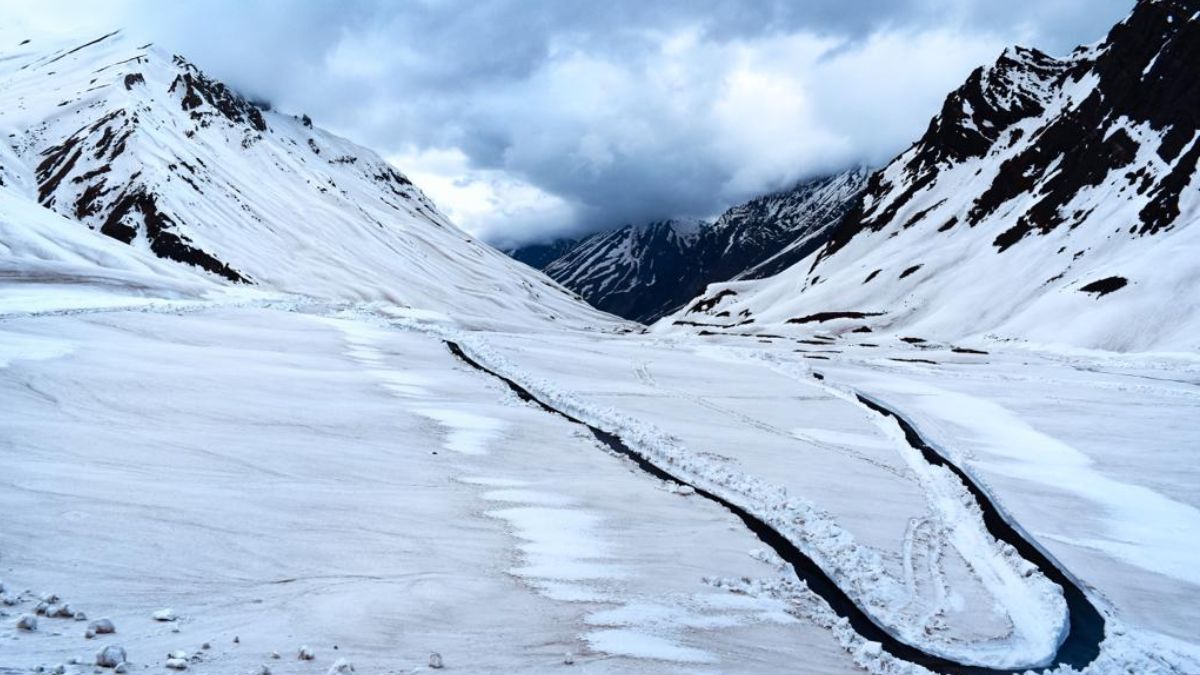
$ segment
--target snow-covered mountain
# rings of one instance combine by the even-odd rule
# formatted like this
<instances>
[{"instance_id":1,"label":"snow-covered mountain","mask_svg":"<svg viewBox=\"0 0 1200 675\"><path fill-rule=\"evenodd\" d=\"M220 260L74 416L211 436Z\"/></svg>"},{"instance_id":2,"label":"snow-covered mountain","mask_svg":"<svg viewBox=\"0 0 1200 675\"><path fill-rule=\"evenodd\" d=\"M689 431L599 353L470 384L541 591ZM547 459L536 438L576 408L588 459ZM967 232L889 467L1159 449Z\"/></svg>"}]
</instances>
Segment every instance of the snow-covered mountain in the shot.
<instances>
[{"instance_id":1,"label":"snow-covered mountain","mask_svg":"<svg viewBox=\"0 0 1200 675\"><path fill-rule=\"evenodd\" d=\"M663 221L597 233L577 241L562 240L548 244L539 244L508 251L513 257L538 268L600 309L641 322L651 322L681 307L711 283L738 278L757 278L775 273L807 255L825 242L832 228L849 209L865 184L869 170L859 168L806 181L791 189L765 195L729 209L712 223L678 220Z\"/></svg>"},{"instance_id":2,"label":"snow-covered mountain","mask_svg":"<svg viewBox=\"0 0 1200 675\"><path fill-rule=\"evenodd\" d=\"M309 117L280 114L251 101L179 57L116 32L85 43L62 46L29 41L7 46L0 67L0 127L8 147L1 159L4 201L27 200L74 222L82 233L71 246L112 250L112 241L127 243L135 258L164 258L202 285L225 290L242 286L332 300L389 302L458 316L468 321L520 324L552 320L581 325L610 321L545 278L459 231L415 185L373 152L315 127ZM27 269L14 252L29 249L16 238L16 228L38 238L49 232L6 221L6 270Z\"/></svg>"},{"instance_id":3,"label":"snow-covered mountain","mask_svg":"<svg viewBox=\"0 0 1200 675\"><path fill-rule=\"evenodd\" d=\"M543 271L553 279L577 293L596 307L608 312L636 320L650 320L663 315L679 305L675 301L677 287L700 274L700 262L694 254L703 224L695 221L665 220L638 226L626 226L618 230L598 233L583 239L562 255L544 266Z\"/></svg>"},{"instance_id":4,"label":"snow-covered mountain","mask_svg":"<svg viewBox=\"0 0 1200 675\"><path fill-rule=\"evenodd\" d=\"M766 195L729 209L714 222L707 235L706 265L711 280L730 279L755 279L773 275L798 261L825 243L830 230L852 207L864 188L871 171L864 167L857 167L850 170L802 182L792 189Z\"/></svg>"},{"instance_id":5,"label":"snow-covered mountain","mask_svg":"<svg viewBox=\"0 0 1200 675\"><path fill-rule=\"evenodd\" d=\"M977 70L949 96L921 139L871 178L861 204L837 227L826 246L771 280L717 285L665 324L719 330L737 325L736 331L890 331L908 336L954 340L983 335L1115 350L1193 350L1200 346L1200 268L1195 262L1200 251L1200 172L1200 5L1190 0L1144 1L1101 42L1059 58L1021 47L1006 50L992 65Z\"/></svg>"}]
</instances>

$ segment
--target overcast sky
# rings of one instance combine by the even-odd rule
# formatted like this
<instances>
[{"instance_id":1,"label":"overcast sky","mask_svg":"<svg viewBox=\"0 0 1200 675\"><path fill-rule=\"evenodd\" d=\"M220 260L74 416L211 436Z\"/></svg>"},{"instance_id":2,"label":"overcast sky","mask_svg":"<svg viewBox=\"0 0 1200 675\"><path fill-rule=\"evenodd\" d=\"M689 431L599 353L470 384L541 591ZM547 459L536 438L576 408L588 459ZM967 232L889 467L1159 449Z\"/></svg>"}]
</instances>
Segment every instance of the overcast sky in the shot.
<instances>
[{"instance_id":1,"label":"overcast sky","mask_svg":"<svg viewBox=\"0 0 1200 675\"><path fill-rule=\"evenodd\" d=\"M309 113L316 123L379 151L412 177L464 228L500 245L677 215L707 217L740 200L855 163L882 164L918 137L943 99L975 66L990 62L1009 44L1020 43L1063 55L1077 44L1096 41L1133 6L1132 0L500 0L110 0L106 2L0 0L0 22L61 33L121 26L180 52L215 76L290 113Z\"/></svg>"}]
</instances>

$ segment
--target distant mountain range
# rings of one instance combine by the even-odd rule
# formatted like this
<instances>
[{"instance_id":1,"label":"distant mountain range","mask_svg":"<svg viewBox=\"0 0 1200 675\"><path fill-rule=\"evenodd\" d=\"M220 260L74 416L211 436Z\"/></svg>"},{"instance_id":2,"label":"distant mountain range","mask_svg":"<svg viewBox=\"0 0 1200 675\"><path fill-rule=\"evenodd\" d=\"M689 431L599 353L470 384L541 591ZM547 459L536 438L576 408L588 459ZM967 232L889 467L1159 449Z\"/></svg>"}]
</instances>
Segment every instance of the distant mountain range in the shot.
<instances>
[{"instance_id":1,"label":"distant mountain range","mask_svg":"<svg viewBox=\"0 0 1200 675\"><path fill-rule=\"evenodd\" d=\"M759 197L730 209L713 222L666 220L597 233L581 239L531 245L507 251L513 257L539 269L599 309L647 324L673 311L704 291L708 284L726 280L769 276L790 266L824 244L836 223L848 212L867 183L868 169L859 168L803 182L791 189Z\"/></svg>"}]
</instances>

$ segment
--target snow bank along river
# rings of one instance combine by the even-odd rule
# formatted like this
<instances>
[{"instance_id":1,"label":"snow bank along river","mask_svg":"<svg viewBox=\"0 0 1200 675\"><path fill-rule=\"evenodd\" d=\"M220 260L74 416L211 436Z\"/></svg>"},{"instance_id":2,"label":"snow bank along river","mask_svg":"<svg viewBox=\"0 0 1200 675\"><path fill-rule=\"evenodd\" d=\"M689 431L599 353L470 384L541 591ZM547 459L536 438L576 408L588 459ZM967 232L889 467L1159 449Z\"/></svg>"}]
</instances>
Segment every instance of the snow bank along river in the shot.
<instances>
[{"instance_id":1,"label":"snow bank along river","mask_svg":"<svg viewBox=\"0 0 1200 675\"><path fill-rule=\"evenodd\" d=\"M660 480L687 486L697 494L730 510L762 541L791 566L809 589L818 595L864 639L877 643L892 656L939 673L973 675L1016 673L1054 669L1064 665L1077 669L1083 669L1098 656L1105 634L1103 617L1078 585L1010 522L969 475L937 452L903 416L865 395L857 394L858 401L876 412L892 419L899 425L908 443L932 465L945 467L961 480L980 508L987 531L998 540L1012 547L1047 577L1062 587L1067 602L1069 623L1053 660L1040 668L998 669L959 663L923 651L896 638L878 625L850 599L825 571L786 537L742 507L665 470L628 446L618 435L599 428L550 405L516 382L485 366L467 354L458 343L448 339L445 344L454 355L470 366L504 382L520 399L586 428L604 445L631 460L643 471Z\"/></svg>"}]
</instances>

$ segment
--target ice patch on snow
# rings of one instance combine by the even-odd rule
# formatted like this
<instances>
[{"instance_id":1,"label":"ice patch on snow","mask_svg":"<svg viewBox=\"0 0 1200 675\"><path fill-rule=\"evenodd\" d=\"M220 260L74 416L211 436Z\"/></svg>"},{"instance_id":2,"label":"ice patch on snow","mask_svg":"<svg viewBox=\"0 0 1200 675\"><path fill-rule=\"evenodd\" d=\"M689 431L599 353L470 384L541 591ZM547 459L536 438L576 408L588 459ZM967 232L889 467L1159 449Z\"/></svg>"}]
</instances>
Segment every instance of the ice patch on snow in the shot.
<instances>
[{"instance_id":1,"label":"ice patch on snow","mask_svg":"<svg viewBox=\"0 0 1200 675\"><path fill-rule=\"evenodd\" d=\"M717 660L710 653L681 645L668 639L635 630L625 629L606 629L587 633L584 637L593 649L615 655L688 663L713 663Z\"/></svg>"},{"instance_id":2,"label":"ice patch on snow","mask_svg":"<svg viewBox=\"0 0 1200 675\"><path fill-rule=\"evenodd\" d=\"M507 423L498 419L466 412L462 410L445 408L420 408L413 411L423 416L434 420L447 429L448 433L443 445L446 449L468 455L482 455L487 453L488 445L506 428Z\"/></svg>"},{"instance_id":3,"label":"ice patch on snow","mask_svg":"<svg viewBox=\"0 0 1200 675\"><path fill-rule=\"evenodd\" d=\"M578 581L619 578L625 575L624 570L605 559L611 559L610 549L594 534L600 519L599 515L581 510L532 506L522 506L488 511L487 515L504 520L509 524L515 535L524 542L517 547L525 554L525 564L512 570L513 575L534 579Z\"/></svg>"},{"instance_id":4,"label":"ice patch on snow","mask_svg":"<svg viewBox=\"0 0 1200 675\"><path fill-rule=\"evenodd\" d=\"M482 498L492 501L510 502L541 506L567 506L573 503L573 500L565 496L533 490L517 489L504 489L487 492Z\"/></svg>"}]
</instances>

